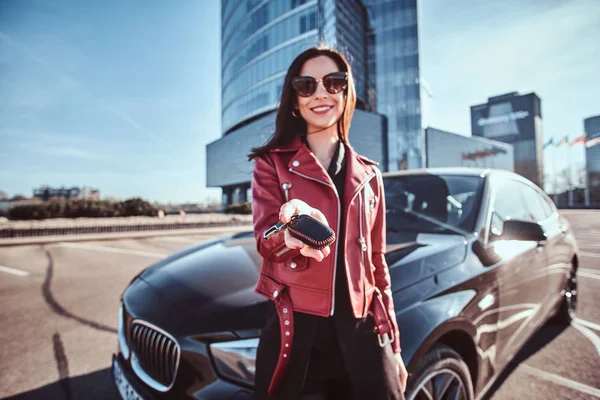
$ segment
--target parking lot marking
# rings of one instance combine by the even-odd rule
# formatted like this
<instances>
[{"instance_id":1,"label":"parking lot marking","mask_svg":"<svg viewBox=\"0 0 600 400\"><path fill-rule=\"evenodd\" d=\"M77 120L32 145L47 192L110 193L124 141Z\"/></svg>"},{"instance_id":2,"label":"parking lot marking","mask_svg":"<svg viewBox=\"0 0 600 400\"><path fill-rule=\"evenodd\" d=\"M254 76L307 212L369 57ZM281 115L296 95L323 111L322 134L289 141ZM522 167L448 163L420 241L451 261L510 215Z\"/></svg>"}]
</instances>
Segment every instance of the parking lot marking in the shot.
<instances>
[{"instance_id":1,"label":"parking lot marking","mask_svg":"<svg viewBox=\"0 0 600 400\"><path fill-rule=\"evenodd\" d=\"M589 257L595 257L600 258L600 254L593 253L587 252L582 252L584 251L580 252L579 253L579 254Z\"/></svg>"},{"instance_id":2,"label":"parking lot marking","mask_svg":"<svg viewBox=\"0 0 600 400\"><path fill-rule=\"evenodd\" d=\"M525 364L521 364L517 369L521 370L524 372L537 377L544 380L566 387L576 390L583 393L598 397L600 397L600 389L595 388L579 382L568 379L558 375L534 368Z\"/></svg>"},{"instance_id":3,"label":"parking lot marking","mask_svg":"<svg viewBox=\"0 0 600 400\"><path fill-rule=\"evenodd\" d=\"M578 267L577 272L582 272L590 274L599 274L600 276L600 270L591 269L583 268L579 268Z\"/></svg>"},{"instance_id":4,"label":"parking lot marking","mask_svg":"<svg viewBox=\"0 0 600 400\"><path fill-rule=\"evenodd\" d=\"M174 237L157 237L152 239L159 241L167 241L183 243L196 244L200 242L201 241L196 240Z\"/></svg>"},{"instance_id":5,"label":"parking lot marking","mask_svg":"<svg viewBox=\"0 0 600 400\"><path fill-rule=\"evenodd\" d=\"M578 270L577 275L577 277L583 277L595 279L600 280L600 275L595 274L591 274L583 272L579 272Z\"/></svg>"},{"instance_id":6,"label":"parking lot marking","mask_svg":"<svg viewBox=\"0 0 600 400\"><path fill-rule=\"evenodd\" d=\"M600 337L595 333L589 329L577 323L573 323L572 326L576 329L583 335L590 340L595 347L599 357L600 357Z\"/></svg>"},{"instance_id":7,"label":"parking lot marking","mask_svg":"<svg viewBox=\"0 0 600 400\"><path fill-rule=\"evenodd\" d=\"M599 331L600 331L600 324L597 324L589 321L576 318L574 322L575 322L586 327Z\"/></svg>"},{"instance_id":8,"label":"parking lot marking","mask_svg":"<svg viewBox=\"0 0 600 400\"><path fill-rule=\"evenodd\" d=\"M99 251L109 252L122 254L135 255L157 258L165 258L169 255L166 254L141 251L125 249L116 248L112 247L95 245L76 243L62 242L55 244L62 247L67 247L85 249Z\"/></svg>"},{"instance_id":9,"label":"parking lot marking","mask_svg":"<svg viewBox=\"0 0 600 400\"><path fill-rule=\"evenodd\" d=\"M19 276L27 276L31 274L29 272L0 265L0 271L11 274Z\"/></svg>"}]
</instances>

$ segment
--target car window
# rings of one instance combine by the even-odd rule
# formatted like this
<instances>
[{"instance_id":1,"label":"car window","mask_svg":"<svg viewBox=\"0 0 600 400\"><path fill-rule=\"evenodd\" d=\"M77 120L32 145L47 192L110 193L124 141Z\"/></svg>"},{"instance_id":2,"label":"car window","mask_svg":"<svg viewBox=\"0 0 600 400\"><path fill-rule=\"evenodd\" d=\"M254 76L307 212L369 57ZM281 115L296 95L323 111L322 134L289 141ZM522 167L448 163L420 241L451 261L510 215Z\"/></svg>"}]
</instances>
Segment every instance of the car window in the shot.
<instances>
[{"instance_id":1,"label":"car window","mask_svg":"<svg viewBox=\"0 0 600 400\"><path fill-rule=\"evenodd\" d=\"M483 178L476 176L422 174L384 177L384 181L386 200L387 227L392 230L431 233L443 232L444 228L434 222L438 221L466 231L472 231L478 214L483 183ZM425 216L435 221L428 221L419 217L419 215Z\"/></svg>"},{"instance_id":2,"label":"car window","mask_svg":"<svg viewBox=\"0 0 600 400\"><path fill-rule=\"evenodd\" d=\"M502 234L504 221L511 219L514 220L533 221L532 216L524 200L522 189L526 186L516 180L505 180L497 188L494 202L490 227L490 239L492 240L496 237Z\"/></svg>"},{"instance_id":3,"label":"car window","mask_svg":"<svg viewBox=\"0 0 600 400\"><path fill-rule=\"evenodd\" d=\"M544 220L551 216L552 212L551 206L548 203L539 193L538 191L531 187L524 184L521 184L522 193L532 221L539 222Z\"/></svg>"}]
</instances>

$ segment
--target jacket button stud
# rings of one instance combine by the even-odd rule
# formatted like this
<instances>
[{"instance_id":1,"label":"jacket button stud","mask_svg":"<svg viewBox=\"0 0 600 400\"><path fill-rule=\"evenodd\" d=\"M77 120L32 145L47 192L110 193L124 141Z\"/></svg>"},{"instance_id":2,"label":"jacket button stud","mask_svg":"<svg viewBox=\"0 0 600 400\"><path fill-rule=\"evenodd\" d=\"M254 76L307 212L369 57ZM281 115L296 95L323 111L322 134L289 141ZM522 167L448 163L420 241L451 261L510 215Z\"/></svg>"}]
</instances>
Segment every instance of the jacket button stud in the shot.
<instances>
[{"instance_id":1,"label":"jacket button stud","mask_svg":"<svg viewBox=\"0 0 600 400\"><path fill-rule=\"evenodd\" d=\"M296 167L300 165L299 161L295 160L295 162L294 160L292 164L295 168Z\"/></svg>"},{"instance_id":2,"label":"jacket button stud","mask_svg":"<svg viewBox=\"0 0 600 400\"><path fill-rule=\"evenodd\" d=\"M287 344L286 342L285 347L288 348L289 346L288 342Z\"/></svg>"},{"instance_id":3,"label":"jacket button stud","mask_svg":"<svg viewBox=\"0 0 600 400\"><path fill-rule=\"evenodd\" d=\"M273 297L276 298L277 297L279 293L278 290L275 290L273 294Z\"/></svg>"},{"instance_id":4,"label":"jacket button stud","mask_svg":"<svg viewBox=\"0 0 600 400\"><path fill-rule=\"evenodd\" d=\"M284 323L286 326L289 325L289 321L287 319Z\"/></svg>"},{"instance_id":5,"label":"jacket button stud","mask_svg":"<svg viewBox=\"0 0 600 400\"><path fill-rule=\"evenodd\" d=\"M284 313L287 313L288 311L287 307L286 309L285 307L283 310Z\"/></svg>"},{"instance_id":6,"label":"jacket button stud","mask_svg":"<svg viewBox=\"0 0 600 400\"><path fill-rule=\"evenodd\" d=\"M293 269L297 267L297 266L296 262L291 262L290 267Z\"/></svg>"}]
</instances>

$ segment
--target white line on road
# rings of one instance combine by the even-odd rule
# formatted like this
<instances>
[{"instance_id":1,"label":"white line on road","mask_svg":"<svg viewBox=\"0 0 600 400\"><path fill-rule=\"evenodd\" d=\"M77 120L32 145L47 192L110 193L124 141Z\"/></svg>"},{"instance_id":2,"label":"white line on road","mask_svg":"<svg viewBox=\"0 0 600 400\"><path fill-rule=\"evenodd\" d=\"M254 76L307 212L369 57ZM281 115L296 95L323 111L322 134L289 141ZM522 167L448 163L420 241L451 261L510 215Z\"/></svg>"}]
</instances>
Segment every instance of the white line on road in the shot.
<instances>
[{"instance_id":1,"label":"white line on road","mask_svg":"<svg viewBox=\"0 0 600 400\"><path fill-rule=\"evenodd\" d=\"M594 329L598 331L600 331L600 324L598 324L588 321L577 318L573 321L576 323L580 325L582 325L588 328Z\"/></svg>"},{"instance_id":2,"label":"white line on road","mask_svg":"<svg viewBox=\"0 0 600 400\"><path fill-rule=\"evenodd\" d=\"M164 258L168 256L168 254L156 253L125 249L116 248L112 247L95 245L76 243L61 242L56 244L59 246L64 247L78 248L92 250L109 252L123 254L136 255L157 258Z\"/></svg>"},{"instance_id":3,"label":"white line on road","mask_svg":"<svg viewBox=\"0 0 600 400\"><path fill-rule=\"evenodd\" d=\"M600 397L600 389L595 388L576 381L571 380L558 375L534 368L525 364L521 364L518 368L524 372L550 382L582 392L593 396Z\"/></svg>"},{"instance_id":4,"label":"white line on road","mask_svg":"<svg viewBox=\"0 0 600 400\"><path fill-rule=\"evenodd\" d=\"M151 239L158 241L166 241L183 243L194 244L201 242L201 240L196 240L183 238L173 237L156 237Z\"/></svg>"},{"instance_id":5,"label":"white line on road","mask_svg":"<svg viewBox=\"0 0 600 400\"><path fill-rule=\"evenodd\" d=\"M29 272L0 265L0 271L15 275L20 276L27 276L31 274Z\"/></svg>"},{"instance_id":6,"label":"white line on road","mask_svg":"<svg viewBox=\"0 0 600 400\"><path fill-rule=\"evenodd\" d=\"M590 274L596 274L600 275L600 270L591 269L583 268L579 268L578 267L577 272L582 272Z\"/></svg>"},{"instance_id":7,"label":"white line on road","mask_svg":"<svg viewBox=\"0 0 600 400\"><path fill-rule=\"evenodd\" d=\"M595 274L591 274L577 271L577 277L583 277L595 279L600 280L600 275Z\"/></svg>"},{"instance_id":8,"label":"white line on road","mask_svg":"<svg viewBox=\"0 0 600 400\"><path fill-rule=\"evenodd\" d=\"M577 323L573 323L572 326L576 329L583 335L590 340L595 347L599 357L600 357L600 337L595 333L591 330L586 327L581 325Z\"/></svg>"},{"instance_id":9,"label":"white line on road","mask_svg":"<svg viewBox=\"0 0 600 400\"><path fill-rule=\"evenodd\" d=\"M600 258L600 254L587 252L580 251L579 254L584 256L591 257L595 257Z\"/></svg>"}]
</instances>

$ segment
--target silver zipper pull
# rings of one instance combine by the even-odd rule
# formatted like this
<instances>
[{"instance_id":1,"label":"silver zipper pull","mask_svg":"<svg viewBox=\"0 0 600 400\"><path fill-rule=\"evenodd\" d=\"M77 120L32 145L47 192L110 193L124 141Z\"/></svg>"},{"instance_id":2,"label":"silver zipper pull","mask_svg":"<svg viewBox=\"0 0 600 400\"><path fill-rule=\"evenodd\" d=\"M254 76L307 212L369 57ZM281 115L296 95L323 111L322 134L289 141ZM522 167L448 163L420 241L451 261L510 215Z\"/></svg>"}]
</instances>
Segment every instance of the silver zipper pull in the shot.
<instances>
[{"instance_id":1,"label":"silver zipper pull","mask_svg":"<svg viewBox=\"0 0 600 400\"><path fill-rule=\"evenodd\" d=\"M358 241L361 246L361 250L364 251L368 250L367 249L367 247L366 242L364 237L360 237L359 239L358 237Z\"/></svg>"},{"instance_id":2,"label":"silver zipper pull","mask_svg":"<svg viewBox=\"0 0 600 400\"><path fill-rule=\"evenodd\" d=\"M287 182L282 184L282 187L285 193L286 202L289 201L289 190L292 186L292 184Z\"/></svg>"}]
</instances>

